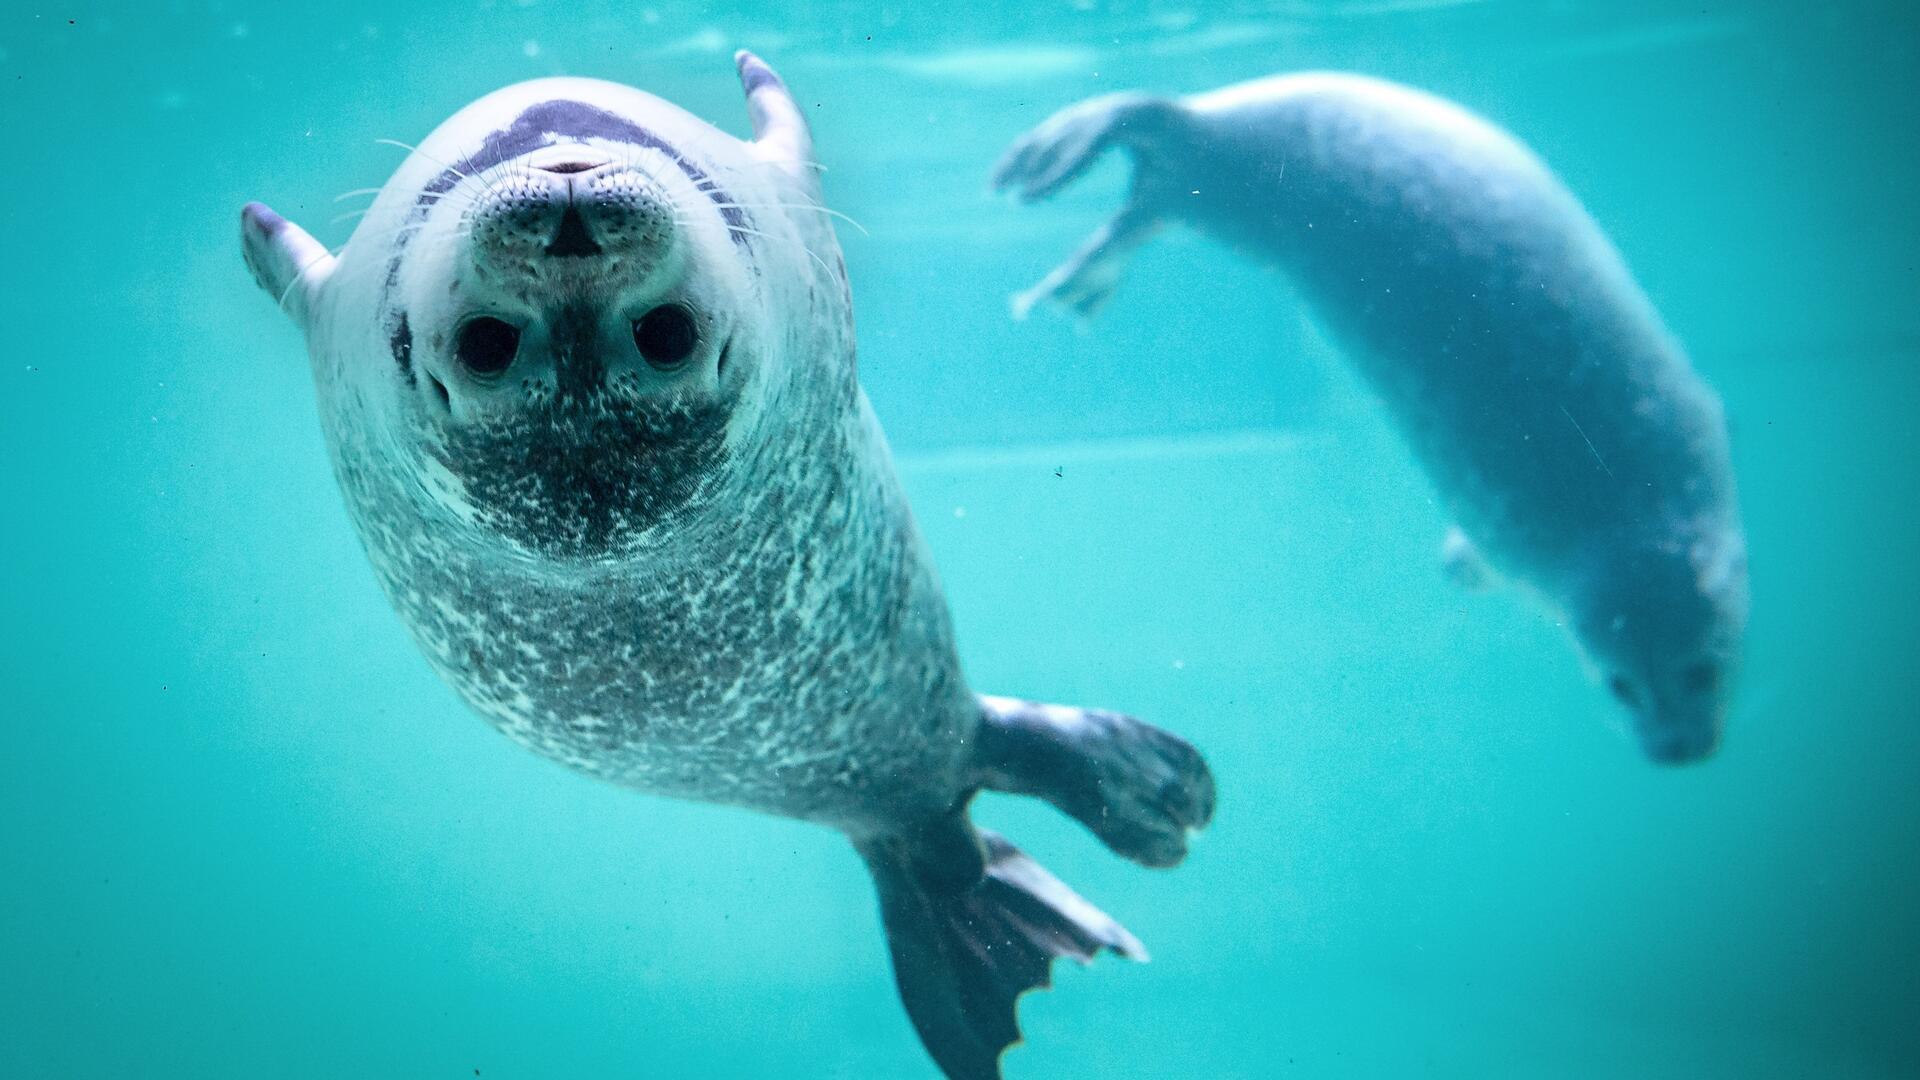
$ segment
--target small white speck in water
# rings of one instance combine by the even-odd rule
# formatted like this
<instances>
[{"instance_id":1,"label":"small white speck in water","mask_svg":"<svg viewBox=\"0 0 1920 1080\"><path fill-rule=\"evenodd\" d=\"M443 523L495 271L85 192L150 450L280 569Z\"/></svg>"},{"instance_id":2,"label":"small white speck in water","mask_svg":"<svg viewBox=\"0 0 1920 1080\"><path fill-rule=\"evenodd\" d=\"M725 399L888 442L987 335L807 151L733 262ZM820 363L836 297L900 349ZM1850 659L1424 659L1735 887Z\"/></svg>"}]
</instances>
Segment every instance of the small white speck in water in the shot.
<instances>
[{"instance_id":1,"label":"small white speck in water","mask_svg":"<svg viewBox=\"0 0 1920 1080\"><path fill-rule=\"evenodd\" d=\"M536 57L540 54L541 48L538 42L533 40L529 40L523 43L522 48L523 55L528 58L532 58Z\"/></svg>"}]
</instances>

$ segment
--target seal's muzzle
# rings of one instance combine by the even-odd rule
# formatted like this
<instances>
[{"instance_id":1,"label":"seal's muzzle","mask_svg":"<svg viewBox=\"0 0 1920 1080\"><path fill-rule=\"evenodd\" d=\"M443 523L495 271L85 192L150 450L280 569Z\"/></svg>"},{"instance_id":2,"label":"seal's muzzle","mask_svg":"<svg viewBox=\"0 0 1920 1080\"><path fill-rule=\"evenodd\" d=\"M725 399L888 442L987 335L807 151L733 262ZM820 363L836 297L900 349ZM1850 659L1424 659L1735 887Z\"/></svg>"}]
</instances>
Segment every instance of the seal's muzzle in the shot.
<instances>
[{"instance_id":1,"label":"seal's muzzle","mask_svg":"<svg viewBox=\"0 0 1920 1080\"><path fill-rule=\"evenodd\" d=\"M481 275L500 284L546 280L556 274L578 274L604 280L630 280L644 276L671 256L675 241L676 214L670 195L646 172L587 143L559 143L533 152L513 163L476 198L466 217L473 263Z\"/></svg>"}]
</instances>

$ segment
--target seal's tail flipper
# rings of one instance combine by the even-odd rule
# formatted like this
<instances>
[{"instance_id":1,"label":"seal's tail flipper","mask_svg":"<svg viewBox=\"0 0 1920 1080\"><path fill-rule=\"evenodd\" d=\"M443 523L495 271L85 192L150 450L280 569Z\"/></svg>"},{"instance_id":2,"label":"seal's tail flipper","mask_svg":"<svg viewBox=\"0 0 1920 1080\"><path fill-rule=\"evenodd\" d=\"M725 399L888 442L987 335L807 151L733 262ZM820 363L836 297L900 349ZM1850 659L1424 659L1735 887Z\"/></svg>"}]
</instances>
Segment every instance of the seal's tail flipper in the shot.
<instances>
[{"instance_id":1,"label":"seal's tail flipper","mask_svg":"<svg viewBox=\"0 0 1920 1080\"><path fill-rule=\"evenodd\" d=\"M1189 834L1210 822L1215 802L1214 783L1208 766L1195 748L1178 737L1133 718L1116 713L982 695L976 766L983 787L1043 798L1083 823L1114 851L1145 866L1173 866L1185 857Z\"/></svg>"},{"instance_id":2,"label":"seal's tail flipper","mask_svg":"<svg viewBox=\"0 0 1920 1080\"><path fill-rule=\"evenodd\" d=\"M1065 956L1087 964L1103 948L1137 961L1148 959L1144 947L1131 934L1003 838L974 830L962 811L946 821L939 844L896 836L863 842L858 847L875 878L898 989L912 1023L932 1057L950 1080L1000 1080L1000 1053L1021 1039L1015 1010L1018 997L1028 989L1049 986L1052 960Z\"/></svg>"}]
</instances>

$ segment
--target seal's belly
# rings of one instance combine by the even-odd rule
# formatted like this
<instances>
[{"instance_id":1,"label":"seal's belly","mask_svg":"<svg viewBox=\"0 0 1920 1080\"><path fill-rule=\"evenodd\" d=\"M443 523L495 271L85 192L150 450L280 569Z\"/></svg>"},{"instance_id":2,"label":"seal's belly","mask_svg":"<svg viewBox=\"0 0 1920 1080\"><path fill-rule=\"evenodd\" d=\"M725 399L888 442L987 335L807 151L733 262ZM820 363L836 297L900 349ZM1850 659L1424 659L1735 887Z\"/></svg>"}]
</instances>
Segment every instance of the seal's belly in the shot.
<instances>
[{"instance_id":1,"label":"seal's belly","mask_svg":"<svg viewBox=\"0 0 1920 1080\"><path fill-rule=\"evenodd\" d=\"M726 803L849 826L898 808L931 809L954 792L974 709L953 655L943 603L908 544L880 544L860 558L786 552L762 566L737 560L700 571L643 577L613 574L563 585L522 577L443 549L436 558L375 559L390 595L439 672L478 711L516 741L582 772L648 792Z\"/></svg>"},{"instance_id":2,"label":"seal's belly","mask_svg":"<svg viewBox=\"0 0 1920 1080\"><path fill-rule=\"evenodd\" d=\"M1715 402L1631 282L1595 242L1557 248L1523 229L1484 250L1443 239L1468 229L1389 220L1370 229L1348 226L1346 243L1296 258L1296 277L1327 324L1384 403L1459 524L1509 571L1552 568L1608 535L1656 533L1725 501L1725 449ZM1388 252L1413 252L1419 257L1396 263Z\"/></svg>"},{"instance_id":3,"label":"seal's belly","mask_svg":"<svg viewBox=\"0 0 1920 1080\"><path fill-rule=\"evenodd\" d=\"M1724 513L1729 497L1725 451L1709 394L1686 369L1684 359L1619 342L1532 341L1522 338L1504 347L1486 342L1446 354L1443 364L1408 363L1409 352L1366 366L1456 521L1483 545L1508 551L1510 561L1547 568L1617 538L1662 535L1704 513Z\"/></svg>"}]
</instances>

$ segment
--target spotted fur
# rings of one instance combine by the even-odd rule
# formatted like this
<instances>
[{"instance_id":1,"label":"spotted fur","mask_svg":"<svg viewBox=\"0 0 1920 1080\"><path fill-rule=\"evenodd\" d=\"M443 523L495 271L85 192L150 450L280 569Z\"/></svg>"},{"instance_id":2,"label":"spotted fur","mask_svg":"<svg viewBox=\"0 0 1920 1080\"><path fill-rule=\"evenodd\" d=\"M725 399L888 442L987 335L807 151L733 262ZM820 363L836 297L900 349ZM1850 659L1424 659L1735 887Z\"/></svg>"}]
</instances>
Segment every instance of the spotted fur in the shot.
<instances>
[{"instance_id":1,"label":"spotted fur","mask_svg":"<svg viewBox=\"0 0 1920 1080\"><path fill-rule=\"evenodd\" d=\"M515 294L550 311L556 379L520 388L519 406L447 426L419 407L406 413L398 440L381 440L359 393L324 394L342 487L383 585L438 670L478 711L519 742L575 768L628 786L830 822L861 835L948 811L967 789L966 754L980 712L959 671L944 603L879 433L855 380L848 292L809 256L843 265L821 218L778 210L778 203L804 205L805 191L772 188L758 214L781 221L790 243L765 240L725 256L751 263L742 280L781 283L743 296L743 316L775 331L749 411L734 394L664 399L599 361L572 283L536 272L539 199L515 202L511 175L484 190L507 209L473 217L470 239ZM649 211L632 230L642 252L666 224ZM724 161L687 163L688 175L724 175ZM720 227L745 218L730 208ZM402 289L383 298L397 309Z\"/></svg>"},{"instance_id":2,"label":"spotted fur","mask_svg":"<svg viewBox=\"0 0 1920 1080\"><path fill-rule=\"evenodd\" d=\"M381 585L438 672L482 715L515 740L574 769L643 791L730 804L827 824L846 832L874 875L903 1002L934 1059L956 1080L997 1078L999 1053L1019 1035L1013 1004L1060 956L1145 955L1138 940L1005 841L974 829L966 805L981 786L1043 797L1087 824L1116 852L1154 867L1174 864L1213 809L1212 781L1200 756L1179 739L1120 715L975 698L961 672L942 593L855 372L853 327L844 264L819 198L804 119L771 69L744 53L738 62L757 139L742 144L639 90L579 80L548 80L496 92L447 122L395 176L337 262L263 208L247 208L243 238L263 287L288 290L308 337L330 450L349 508ZM670 312L669 348L646 327Z\"/></svg>"},{"instance_id":3,"label":"spotted fur","mask_svg":"<svg viewBox=\"0 0 1920 1080\"><path fill-rule=\"evenodd\" d=\"M954 656L946 612L916 531L890 475L859 463L874 447L874 430L855 397L841 392L842 414L795 432L787 453L746 455L740 464L704 459L710 434L669 436L668 454L687 461L681 477L655 488L636 475L613 501L533 471L513 477L502 490L468 489L482 512L459 525L419 513L403 476L359 447L341 453L341 479L383 585L439 672L482 714L519 742L582 771L642 790L738 804L869 833L948 809L962 790L963 755L978 717ZM605 559L608 537L638 537L633 552ZM622 443L591 458L618 471L629 444ZM511 537L516 553L477 541L477 535ZM635 439L632 457L650 453L646 438ZM513 445L509 435L488 433L492 445ZM468 460L501 463L483 450Z\"/></svg>"}]
</instances>

